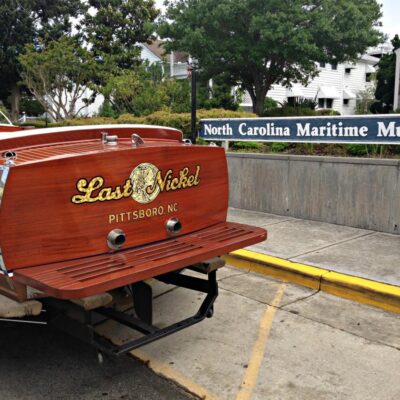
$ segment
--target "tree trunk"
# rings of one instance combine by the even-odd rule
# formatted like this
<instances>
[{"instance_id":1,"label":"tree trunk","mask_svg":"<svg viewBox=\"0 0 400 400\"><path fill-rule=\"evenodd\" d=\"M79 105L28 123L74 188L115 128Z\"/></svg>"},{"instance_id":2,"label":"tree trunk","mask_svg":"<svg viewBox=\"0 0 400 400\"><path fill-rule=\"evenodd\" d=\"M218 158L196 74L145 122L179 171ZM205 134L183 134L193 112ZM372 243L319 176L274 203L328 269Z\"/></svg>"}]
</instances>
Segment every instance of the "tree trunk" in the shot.
<instances>
[{"instance_id":1,"label":"tree trunk","mask_svg":"<svg viewBox=\"0 0 400 400\"><path fill-rule=\"evenodd\" d=\"M21 96L20 89L16 83L12 85L11 92L10 100L11 106L11 119L13 122L17 122L20 112L20 100Z\"/></svg>"},{"instance_id":2,"label":"tree trunk","mask_svg":"<svg viewBox=\"0 0 400 400\"><path fill-rule=\"evenodd\" d=\"M264 99L263 97L259 97L257 96L253 101L253 111L256 115L261 116L263 115L264 109Z\"/></svg>"},{"instance_id":3,"label":"tree trunk","mask_svg":"<svg viewBox=\"0 0 400 400\"><path fill-rule=\"evenodd\" d=\"M259 116L263 116L264 110L264 104L266 96L268 92L269 88L264 86L256 87L255 90L253 97L252 95L253 108L253 112Z\"/></svg>"}]
</instances>

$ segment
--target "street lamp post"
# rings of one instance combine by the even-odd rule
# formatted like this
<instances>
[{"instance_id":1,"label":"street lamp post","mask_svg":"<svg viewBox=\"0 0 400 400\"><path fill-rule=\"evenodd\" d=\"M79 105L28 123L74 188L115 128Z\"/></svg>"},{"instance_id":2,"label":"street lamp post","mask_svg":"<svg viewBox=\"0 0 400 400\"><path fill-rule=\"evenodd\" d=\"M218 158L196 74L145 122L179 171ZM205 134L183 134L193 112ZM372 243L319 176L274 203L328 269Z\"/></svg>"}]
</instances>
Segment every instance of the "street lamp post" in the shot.
<instances>
[{"instance_id":1,"label":"street lamp post","mask_svg":"<svg viewBox=\"0 0 400 400\"><path fill-rule=\"evenodd\" d=\"M195 59L190 58L188 64L188 73L191 78L191 140L194 145L196 143L197 135L196 125L197 113L197 83Z\"/></svg>"}]
</instances>

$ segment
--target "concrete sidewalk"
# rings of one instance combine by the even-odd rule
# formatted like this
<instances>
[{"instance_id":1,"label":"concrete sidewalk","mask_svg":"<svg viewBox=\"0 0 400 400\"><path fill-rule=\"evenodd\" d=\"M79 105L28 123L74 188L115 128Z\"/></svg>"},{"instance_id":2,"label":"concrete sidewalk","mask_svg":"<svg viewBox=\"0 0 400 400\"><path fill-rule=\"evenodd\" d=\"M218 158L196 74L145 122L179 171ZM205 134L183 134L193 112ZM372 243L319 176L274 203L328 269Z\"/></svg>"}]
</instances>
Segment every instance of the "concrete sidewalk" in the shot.
<instances>
[{"instance_id":1,"label":"concrete sidewalk","mask_svg":"<svg viewBox=\"0 0 400 400\"><path fill-rule=\"evenodd\" d=\"M312 266L310 277L317 279L325 273L338 273L333 277L341 279L348 276L362 278L355 283L372 288L372 295L377 292L376 298L383 291L387 290L398 299L400 305L400 235L394 235L348 227L257 212L242 210L230 208L228 219L231 221L263 227L268 230L268 239L264 242L245 249L258 254L270 256L264 264L279 264L284 267L288 265L300 269L301 275L308 274L307 268ZM245 252L237 252L236 257L245 255L245 259L259 263L260 257L256 254ZM227 261L237 267L241 267L232 257ZM347 279L346 285L356 286ZM386 308L392 311L397 311L392 308ZM361 291L366 291L364 286ZM271 275L280 276L275 273ZM294 280L297 284L301 282Z\"/></svg>"},{"instance_id":2,"label":"concrete sidewalk","mask_svg":"<svg viewBox=\"0 0 400 400\"><path fill-rule=\"evenodd\" d=\"M399 366L400 360L400 321L398 315L330 295L321 291L279 281L256 273L225 267L218 271L219 293L213 317L189 328L133 351L132 355L141 360L155 372L175 382L200 398L206 400L301 400L392 400L400 398ZM152 281L154 300L154 322L156 326L163 327L195 313L204 295ZM117 344L122 344L138 335L109 321L98 327L97 331Z\"/></svg>"}]
</instances>

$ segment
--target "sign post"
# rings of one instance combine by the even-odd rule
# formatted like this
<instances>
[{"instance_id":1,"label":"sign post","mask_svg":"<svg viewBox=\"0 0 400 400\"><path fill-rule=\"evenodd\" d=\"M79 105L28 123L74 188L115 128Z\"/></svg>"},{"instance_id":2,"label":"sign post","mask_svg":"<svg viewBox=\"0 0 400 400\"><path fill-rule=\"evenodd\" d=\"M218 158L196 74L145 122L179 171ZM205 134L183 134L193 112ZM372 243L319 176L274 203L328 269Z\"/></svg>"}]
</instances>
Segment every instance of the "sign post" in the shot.
<instances>
[{"instance_id":1,"label":"sign post","mask_svg":"<svg viewBox=\"0 0 400 400\"><path fill-rule=\"evenodd\" d=\"M201 121L200 136L203 140L218 141L242 141L306 143L387 144L400 144L400 114L384 115L342 116L271 118L237 119L205 119Z\"/></svg>"}]
</instances>

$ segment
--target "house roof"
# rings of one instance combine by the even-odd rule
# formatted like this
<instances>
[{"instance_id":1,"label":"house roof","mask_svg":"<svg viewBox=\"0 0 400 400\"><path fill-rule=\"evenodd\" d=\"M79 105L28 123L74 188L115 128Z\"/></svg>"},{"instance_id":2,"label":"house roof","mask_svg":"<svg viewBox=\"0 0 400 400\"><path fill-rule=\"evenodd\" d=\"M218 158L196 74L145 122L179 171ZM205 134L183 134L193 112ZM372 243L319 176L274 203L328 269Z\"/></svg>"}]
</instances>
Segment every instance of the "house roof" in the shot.
<instances>
[{"instance_id":1,"label":"house roof","mask_svg":"<svg viewBox=\"0 0 400 400\"><path fill-rule=\"evenodd\" d=\"M320 86L318 91L317 96L318 99L322 98L339 99L341 96L336 87L332 86Z\"/></svg>"},{"instance_id":2,"label":"house roof","mask_svg":"<svg viewBox=\"0 0 400 400\"><path fill-rule=\"evenodd\" d=\"M371 64L375 64L374 65L379 63L379 59L380 58L376 57L366 54L365 54L360 57L361 62L362 61L364 61Z\"/></svg>"},{"instance_id":3,"label":"house roof","mask_svg":"<svg viewBox=\"0 0 400 400\"><path fill-rule=\"evenodd\" d=\"M164 42L158 39L149 44L145 43L144 46L156 56L161 60L165 57L169 63L170 62L171 56L169 53L167 54L164 46ZM174 63L186 63L189 57L190 56L186 53L181 51L175 51L173 52L174 58Z\"/></svg>"}]
</instances>

